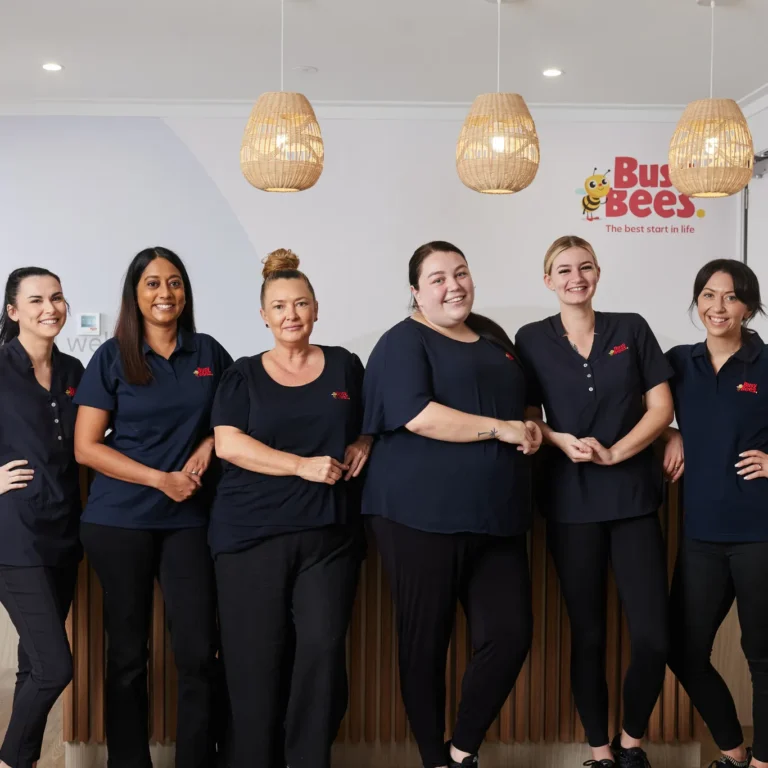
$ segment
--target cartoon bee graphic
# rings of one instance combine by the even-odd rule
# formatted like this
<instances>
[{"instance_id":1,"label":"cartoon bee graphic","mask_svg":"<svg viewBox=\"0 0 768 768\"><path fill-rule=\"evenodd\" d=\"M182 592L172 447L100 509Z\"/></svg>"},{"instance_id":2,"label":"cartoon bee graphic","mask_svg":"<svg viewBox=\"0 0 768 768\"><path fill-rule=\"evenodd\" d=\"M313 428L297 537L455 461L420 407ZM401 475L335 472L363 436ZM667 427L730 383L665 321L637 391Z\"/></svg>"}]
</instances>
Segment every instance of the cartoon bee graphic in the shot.
<instances>
[{"instance_id":1,"label":"cartoon bee graphic","mask_svg":"<svg viewBox=\"0 0 768 768\"><path fill-rule=\"evenodd\" d=\"M594 168L593 174L585 180L583 189L577 190L577 194L587 193L582 198L582 210L586 217L586 221L592 221L600 219L593 214L599 210L600 206L606 202L606 198L612 189L606 177L610 170L601 176L596 173L597 168Z\"/></svg>"}]
</instances>

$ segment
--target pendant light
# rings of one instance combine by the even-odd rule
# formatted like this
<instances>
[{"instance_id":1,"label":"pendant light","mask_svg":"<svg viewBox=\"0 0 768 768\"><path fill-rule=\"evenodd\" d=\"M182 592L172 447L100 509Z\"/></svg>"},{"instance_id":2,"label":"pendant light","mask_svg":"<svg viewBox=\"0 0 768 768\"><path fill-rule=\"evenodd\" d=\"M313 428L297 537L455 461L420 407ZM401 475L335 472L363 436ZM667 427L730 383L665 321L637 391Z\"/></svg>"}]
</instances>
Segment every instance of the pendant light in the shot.
<instances>
[{"instance_id":1,"label":"pendant light","mask_svg":"<svg viewBox=\"0 0 768 768\"><path fill-rule=\"evenodd\" d=\"M501 0L497 0L497 89L495 93L482 94L475 99L461 130L456 149L456 164L459 177L466 186L475 191L487 194L510 194L520 191L530 185L536 175L539 165L539 142L533 119L523 98L518 94L500 92L501 4Z\"/></svg>"},{"instance_id":2,"label":"pendant light","mask_svg":"<svg viewBox=\"0 0 768 768\"><path fill-rule=\"evenodd\" d=\"M259 189L270 192L295 192L308 189L315 185L322 173L324 161L324 147L319 125L310 102L303 94L283 91L284 77L284 0L281 0L281 32L280 91L262 93L252 110L244 133L240 154L240 162L242 173L250 184Z\"/></svg>"},{"instance_id":3,"label":"pendant light","mask_svg":"<svg viewBox=\"0 0 768 768\"><path fill-rule=\"evenodd\" d=\"M740 192L749 182L753 174L754 150L752 137L747 121L737 103L731 99L713 99L714 67L714 24L715 0L711 0L711 31L710 98L691 102L686 108L672 138L669 150L669 163L670 179L679 192L690 197L725 197Z\"/></svg>"}]
</instances>

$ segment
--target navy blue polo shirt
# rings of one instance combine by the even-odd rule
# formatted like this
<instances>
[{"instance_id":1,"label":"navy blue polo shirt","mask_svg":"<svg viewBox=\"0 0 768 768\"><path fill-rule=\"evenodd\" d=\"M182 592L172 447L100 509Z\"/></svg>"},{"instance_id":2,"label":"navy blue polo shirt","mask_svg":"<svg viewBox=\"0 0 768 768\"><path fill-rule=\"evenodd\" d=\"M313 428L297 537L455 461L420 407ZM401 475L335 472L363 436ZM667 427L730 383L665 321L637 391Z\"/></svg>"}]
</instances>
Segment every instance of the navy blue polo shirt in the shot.
<instances>
[{"instance_id":1,"label":"navy blue polo shirt","mask_svg":"<svg viewBox=\"0 0 768 768\"><path fill-rule=\"evenodd\" d=\"M380 516L415 529L446 534L465 532L510 536L526 532L531 522L530 485L530 460L512 445L493 439L468 443L456 443L427 438L408 431L405 426L432 401L463 412L504 420L523 420L526 401L527 379L518 359L484 337L471 344L454 340L412 319L405 319L385 333L374 348L367 365L364 384L365 407L363 433L376 436L363 491L363 515Z\"/></svg>"},{"instance_id":2,"label":"navy blue polo shirt","mask_svg":"<svg viewBox=\"0 0 768 768\"><path fill-rule=\"evenodd\" d=\"M647 322L638 314L596 312L594 341L590 354L586 359L571 347L559 314L521 328L516 339L519 353L536 378L540 401L531 405L543 406L547 423L554 431L571 434L578 438L593 437L609 448L629 433L645 414L643 394L672 377L672 370ZM663 484L660 464L650 446L624 462L611 466L602 466L592 463L573 463L564 452L553 446L544 446L540 452L535 479L537 501L542 514L551 519L567 523L582 523L614 520L655 513L661 501Z\"/></svg>"},{"instance_id":3,"label":"navy blue polo shirt","mask_svg":"<svg viewBox=\"0 0 768 768\"><path fill-rule=\"evenodd\" d=\"M137 386L126 382L118 345L115 339L110 339L97 350L87 367L76 396L76 404L110 411L109 433L104 443L143 465L165 472L179 471L203 439L211 434L210 417L215 392L222 375L232 362L231 357L217 341L208 335L180 331L175 352L167 360L144 343L144 353L153 376L150 384ZM185 502L175 502L159 490L97 474L92 484L87 505L82 517L83 522L134 529L172 529L207 525L209 508L217 474L213 465L202 478L203 488Z\"/></svg>"},{"instance_id":4,"label":"navy blue polo shirt","mask_svg":"<svg viewBox=\"0 0 768 768\"><path fill-rule=\"evenodd\" d=\"M671 383L678 424L683 438L685 457L684 490L684 530L687 537L706 541L725 542L768 541L768 479L743 480L735 466L740 460L739 454L747 450L758 450L768 453L768 356L765 345L756 333L750 333L739 350L715 374L705 343L677 346L666 353L675 372Z\"/></svg>"},{"instance_id":5,"label":"navy blue polo shirt","mask_svg":"<svg viewBox=\"0 0 768 768\"><path fill-rule=\"evenodd\" d=\"M346 447L359 438L361 432L363 367L358 357L343 348L321 346L325 360L321 375L310 383L299 386L284 386L272 379L263 367L262 354L240 359L226 372L217 391L212 416L212 426L232 426L273 449L304 457L330 456L343 462ZM241 551L270 536L333 525L347 525L359 520L359 478L330 485L309 481L297 476L276 476L254 472L223 461L224 471L211 512L209 540L213 555Z\"/></svg>"},{"instance_id":6,"label":"navy blue polo shirt","mask_svg":"<svg viewBox=\"0 0 768 768\"><path fill-rule=\"evenodd\" d=\"M34 469L35 475L26 488L10 490L0 496L0 564L19 566L60 566L80 560L79 521L81 508L78 467L74 458L74 425L77 410L73 400L83 374L83 367L80 361L53 348L51 387L50 391L39 385L27 352L17 338L0 347L0 466L15 460L25 460L29 463L19 469Z\"/></svg>"}]
</instances>

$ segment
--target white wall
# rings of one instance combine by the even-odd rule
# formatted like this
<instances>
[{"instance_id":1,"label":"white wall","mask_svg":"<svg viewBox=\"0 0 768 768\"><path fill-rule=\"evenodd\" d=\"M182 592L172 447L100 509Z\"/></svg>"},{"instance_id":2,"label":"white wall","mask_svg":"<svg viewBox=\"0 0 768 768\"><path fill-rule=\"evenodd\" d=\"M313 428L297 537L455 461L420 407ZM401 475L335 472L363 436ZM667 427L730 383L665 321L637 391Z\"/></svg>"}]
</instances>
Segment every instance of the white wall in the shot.
<instances>
[{"instance_id":1,"label":"white wall","mask_svg":"<svg viewBox=\"0 0 768 768\"><path fill-rule=\"evenodd\" d=\"M748 245L748 264L756 273L761 284L763 295L763 302L768 305L768 175L760 179L753 179L749 186ZM749 120L756 152L768 149L768 99L760 105ZM768 341L768 318L758 318L752 325L760 333L764 340Z\"/></svg>"},{"instance_id":2,"label":"white wall","mask_svg":"<svg viewBox=\"0 0 768 768\"><path fill-rule=\"evenodd\" d=\"M466 251L477 285L477 309L498 319L513 334L520 325L556 312L556 302L541 283L543 254L553 238L572 232L593 240L604 270L597 302L599 309L642 312L649 320L665 348L701 337L686 314L695 270L710 258L738 255L738 200L704 202L705 218L619 217L585 223L580 209L584 181L596 165L614 184L614 158L629 155L646 164L663 164L677 113L547 110L536 113L543 157L538 178L529 189L515 196L482 196L462 187L455 173L455 144L464 114L461 109L329 108L318 110L326 144L326 170L315 189L296 195L270 195L253 190L239 174L238 152L247 112L168 117L0 116L0 274L22 265L39 264L59 272L74 312L101 312L106 329L113 326L122 276L132 256L143 247L162 244L177 251L187 263L194 286L198 327L218 338L235 357L262 351L271 341L258 315L260 258L277 246L295 249L316 288L320 304L317 342L346 345L365 357L381 333L405 315L408 301L407 262L415 247L431 239L447 239ZM64 332L61 347L88 361L90 340L75 336L73 322ZM685 226L695 229L694 233L624 233L624 228ZM0 666L13 666L14 649L0 626ZM608 223L623 231L608 233Z\"/></svg>"}]
</instances>

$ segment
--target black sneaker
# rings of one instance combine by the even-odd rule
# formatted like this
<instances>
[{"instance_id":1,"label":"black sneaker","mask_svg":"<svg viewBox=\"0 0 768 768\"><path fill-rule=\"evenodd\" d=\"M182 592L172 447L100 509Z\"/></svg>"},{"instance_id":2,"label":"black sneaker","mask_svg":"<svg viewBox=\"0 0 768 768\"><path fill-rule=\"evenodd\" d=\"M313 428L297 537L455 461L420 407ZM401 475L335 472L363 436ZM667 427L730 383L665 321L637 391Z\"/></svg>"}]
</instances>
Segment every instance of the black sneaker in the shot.
<instances>
[{"instance_id":1,"label":"black sneaker","mask_svg":"<svg viewBox=\"0 0 768 768\"><path fill-rule=\"evenodd\" d=\"M618 768L651 768L645 751L641 747L631 748L622 748L620 741L620 735L617 735L611 744L611 749L615 756Z\"/></svg>"},{"instance_id":2,"label":"black sneaker","mask_svg":"<svg viewBox=\"0 0 768 768\"><path fill-rule=\"evenodd\" d=\"M448 757L448 768L478 768L478 755L470 755L466 757L460 762L454 761L450 754L450 742L446 742L446 750Z\"/></svg>"},{"instance_id":3,"label":"black sneaker","mask_svg":"<svg viewBox=\"0 0 768 768\"><path fill-rule=\"evenodd\" d=\"M751 762L752 756L751 746L746 749L746 757L744 761L738 761L725 755L721 755L720 758L714 761L710 764L709 768L748 768Z\"/></svg>"}]
</instances>

